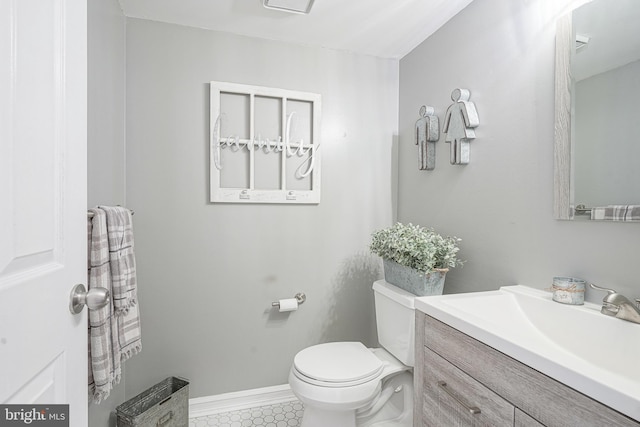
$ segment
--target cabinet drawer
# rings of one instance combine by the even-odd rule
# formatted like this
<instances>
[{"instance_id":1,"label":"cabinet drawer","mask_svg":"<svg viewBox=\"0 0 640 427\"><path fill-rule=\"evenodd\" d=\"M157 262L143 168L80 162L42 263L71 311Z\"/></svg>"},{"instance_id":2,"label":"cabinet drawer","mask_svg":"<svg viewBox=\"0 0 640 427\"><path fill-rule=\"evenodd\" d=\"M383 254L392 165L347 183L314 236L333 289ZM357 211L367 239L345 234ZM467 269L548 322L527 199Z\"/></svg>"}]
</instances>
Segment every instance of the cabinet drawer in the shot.
<instances>
[{"instance_id":1,"label":"cabinet drawer","mask_svg":"<svg viewBox=\"0 0 640 427\"><path fill-rule=\"evenodd\" d=\"M422 385L424 396L422 409L424 425L436 427L449 426L486 426L497 427L514 425L514 406L463 372L429 349L424 346L424 380Z\"/></svg>"}]
</instances>

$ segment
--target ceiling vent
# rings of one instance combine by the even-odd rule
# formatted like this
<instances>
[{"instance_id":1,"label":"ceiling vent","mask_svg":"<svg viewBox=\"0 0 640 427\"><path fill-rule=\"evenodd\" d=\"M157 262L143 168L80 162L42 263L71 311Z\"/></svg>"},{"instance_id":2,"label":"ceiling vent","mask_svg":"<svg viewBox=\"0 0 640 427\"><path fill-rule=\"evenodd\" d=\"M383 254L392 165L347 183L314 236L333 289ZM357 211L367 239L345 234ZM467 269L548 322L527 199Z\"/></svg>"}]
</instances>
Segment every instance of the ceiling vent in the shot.
<instances>
[{"instance_id":1,"label":"ceiling vent","mask_svg":"<svg viewBox=\"0 0 640 427\"><path fill-rule=\"evenodd\" d=\"M265 8L289 12L293 13L304 14L308 14L310 11L315 0L263 0L263 4Z\"/></svg>"}]
</instances>

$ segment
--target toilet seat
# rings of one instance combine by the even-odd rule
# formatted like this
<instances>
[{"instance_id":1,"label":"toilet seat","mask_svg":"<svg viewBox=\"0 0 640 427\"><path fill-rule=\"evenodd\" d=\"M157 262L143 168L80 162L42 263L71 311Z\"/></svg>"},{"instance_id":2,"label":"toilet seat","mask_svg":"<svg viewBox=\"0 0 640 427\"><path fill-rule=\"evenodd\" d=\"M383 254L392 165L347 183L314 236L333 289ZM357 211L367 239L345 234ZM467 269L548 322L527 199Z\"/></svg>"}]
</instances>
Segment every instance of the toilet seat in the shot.
<instances>
[{"instance_id":1,"label":"toilet seat","mask_svg":"<svg viewBox=\"0 0 640 427\"><path fill-rule=\"evenodd\" d=\"M383 372L385 365L382 360L360 342L334 342L311 346L301 351L295 356L292 371L299 379L311 384L327 387L346 387L359 385L373 380L379 377Z\"/></svg>"},{"instance_id":2,"label":"toilet seat","mask_svg":"<svg viewBox=\"0 0 640 427\"><path fill-rule=\"evenodd\" d=\"M382 368L379 372L375 368L372 373L359 379L348 382L325 381L317 380L298 371L295 359L290 370L288 381L294 394L305 404L305 408L312 407L316 410L334 413L344 411L353 411L368 406L381 393L384 379L405 371L410 371L411 367L404 365L392 355L382 348L369 349L360 343L356 343L351 349L356 355L360 354L366 361L370 355L379 360L374 366L379 363ZM327 354L325 359L329 359L336 363L340 362L339 356ZM331 425L347 425L343 423L328 423L324 422L317 425L311 424L315 427ZM298 358L297 363L309 371L310 367L304 365L305 358ZM342 343L331 343L340 348ZM359 353L363 347L368 353ZM354 421L357 414L353 413ZM324 359L322 363L329 363Z\"/></svg>"}]
</instances>

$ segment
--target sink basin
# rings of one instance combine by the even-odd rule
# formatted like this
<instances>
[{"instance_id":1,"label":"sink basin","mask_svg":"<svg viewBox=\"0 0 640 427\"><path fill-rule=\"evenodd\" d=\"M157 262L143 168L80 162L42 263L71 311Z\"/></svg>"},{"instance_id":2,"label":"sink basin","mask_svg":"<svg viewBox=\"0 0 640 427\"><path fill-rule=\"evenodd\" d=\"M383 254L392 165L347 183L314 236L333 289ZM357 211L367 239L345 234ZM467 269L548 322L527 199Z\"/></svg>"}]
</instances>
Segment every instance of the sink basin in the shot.
<instances>
[{"instance_id":1,"label":"sink basin","mask_svg":"<svg viewBox=\"0 0 640 427\"><path fill-rule=\"evenodd\" d=\"M550 292L519 285L503 287L496 291L422 297L416 298L415 308L514 358L531 367L635 419L640 420L640 325L600 314L600 305L589 303L579 306L565 305L553 301Z\"/></svg>"}]
</instances>

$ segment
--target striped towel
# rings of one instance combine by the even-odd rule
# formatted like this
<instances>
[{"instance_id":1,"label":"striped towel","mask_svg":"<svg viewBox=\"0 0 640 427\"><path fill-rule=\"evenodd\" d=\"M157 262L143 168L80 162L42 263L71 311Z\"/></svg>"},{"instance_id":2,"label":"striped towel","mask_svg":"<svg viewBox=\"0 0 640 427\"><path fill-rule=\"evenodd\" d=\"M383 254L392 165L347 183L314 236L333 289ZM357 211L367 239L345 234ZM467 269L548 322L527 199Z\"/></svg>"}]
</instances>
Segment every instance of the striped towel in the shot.
<instances>
[{"instance_id":1,"label":"striped towel","mask_svg":"<svg viewBox=\"0 0 640 427\"><path fill-rule=\"evenodd\" d=\"M99 208L106 212L109 250L109 257L111 272L113 292L113 298L116 315L126 314L131 306L137 302L136 275L136 269L133 248L133 236L131 212L127 208L102 206Z\"/></svg>"},{"instance_id":2,"label":"striped towel","mask_svg":"<svg viewBox=\"0 0 640 427\"><path fill-rule=\"evenodd\" d=\"M108 396L112 387L120 381L121 373L121 362L126 360L141 350L141 333L136 291L135 257L133 251L133 236L130 210L118 207L101 207L88 210L94 214L89 223L89 288L97 286L108 288L111 295L111 303L99 310L89 310L89 338L90 348L89 385L92 399L96 404ZM120 304L120 311L115 307Z\"/></svg>"},{"instance_id":3,"label":"striped towel","mask_svg":"<svg viewBox=\"0 0 640 427\"><path fill-rule=\"evenodd\" d=\"M114 331L117 331L117 321L113 313L113 301L102 308L97 310L89 310L89 387L91 399L96 403L108 397L113 386L119 382L121 374L120 351L118 340L114 340ZM88 210L94 215L88 222L88 252L89 256L88 275L88 288L103 287L112 292L112 288L107 233L106 213L98 208Z\"/></svg>"},{"instance_id":4,"label":"striped towel","mask_svg":"<svg viewBox=\"0 0 640 427\"><path fill-rule=\"evenodd\" d=\"M137 287L132 220L131 210L121 207L111 207L103 206L100 208L106 212L109 247L109 254L111 272L113 295L112 295L118 326L117 330L121 356L122 361L126 360L141 350L141 334L139 312L137 304Z\"/></svg>"},{"instance_id":5,"label":"striped towel","mask_svg":"<svg viewBox=\"0 0 640 427\"><path fill-rule=\"evenodd\" d=\"M594 220L623 221L640 221L640 205L611 205L603 207L595 207L591 209L591 219Z\"/></svg>"}]
</instances>

